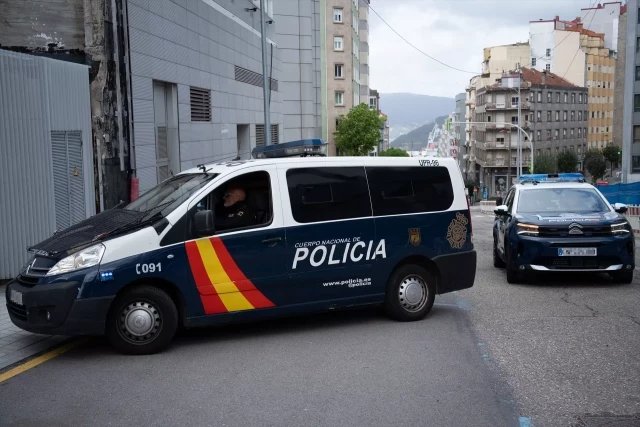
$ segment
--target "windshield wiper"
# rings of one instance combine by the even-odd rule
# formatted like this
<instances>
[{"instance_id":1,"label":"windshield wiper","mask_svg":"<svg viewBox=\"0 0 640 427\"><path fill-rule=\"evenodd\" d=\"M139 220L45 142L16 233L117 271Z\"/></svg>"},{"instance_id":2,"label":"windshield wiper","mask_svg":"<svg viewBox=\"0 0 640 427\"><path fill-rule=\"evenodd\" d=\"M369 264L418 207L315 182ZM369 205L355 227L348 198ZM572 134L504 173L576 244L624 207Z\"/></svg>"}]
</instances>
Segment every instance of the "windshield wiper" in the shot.
<instances>
[{"instance_id":1,"label":"windshield wiper","mask_svg":"<svg viewBox=\"0 0 640 427\"><path fill-rule=\"evenodd\" d=\"M98 240L107 236L113 235L117 233L120 233L145 226L153 223L164 216L161 209L175 202L175 200L171 200L171 201L163 203L147 210L139 212L140 216L132 221L124 224L110 231L98 235L94 240ZM148 214L154 211L157 211L150 216Z\"/></svg>"}]
</instances>

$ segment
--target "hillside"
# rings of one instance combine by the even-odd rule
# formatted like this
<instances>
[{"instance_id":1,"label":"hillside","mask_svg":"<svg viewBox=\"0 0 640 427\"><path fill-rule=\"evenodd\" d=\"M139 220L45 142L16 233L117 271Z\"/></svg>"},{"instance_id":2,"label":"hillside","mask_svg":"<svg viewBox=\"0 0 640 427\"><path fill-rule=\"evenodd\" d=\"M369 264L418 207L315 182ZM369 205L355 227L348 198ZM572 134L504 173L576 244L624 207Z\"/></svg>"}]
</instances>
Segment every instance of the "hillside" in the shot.
<instances>
[{"instance_id":1,"label":"hillside","mask_svg":"<svg viewBox=\"0 0 640 427\"><path fill-rule=\"evenodd\" d=\"M428 134L432 131L435 124L436 123L441 126L444 122L448 115L436 117L436 119L411 131L407 134L401 135L389 144L393 147L402 148L406 150L411 150L411 144L413 141L413 150L417 150L423 147L425 147L428 142Z\"/></svg>"},{"instance_id":2,"label":"hillside","mask_svg":"<svg viewBox=\"0 0 640 427\"><path fill-rule=\"evenodd\" d=\"M455 109L455 102L454 98L450 98L406 93L386 93L380 95L380 109L389 117L390 127L390 140L392 141L396 138L432 121L437 117L453 112Z\"/></svg>"}]
</instances>

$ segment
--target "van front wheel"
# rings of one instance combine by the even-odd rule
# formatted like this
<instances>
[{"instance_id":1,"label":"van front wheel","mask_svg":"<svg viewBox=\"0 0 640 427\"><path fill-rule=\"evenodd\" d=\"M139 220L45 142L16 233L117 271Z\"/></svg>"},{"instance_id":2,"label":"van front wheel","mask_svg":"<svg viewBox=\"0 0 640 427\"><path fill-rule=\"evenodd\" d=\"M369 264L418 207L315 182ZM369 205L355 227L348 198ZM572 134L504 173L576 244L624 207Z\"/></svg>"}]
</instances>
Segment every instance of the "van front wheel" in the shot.
<instances>
[{"instance_id":1,"label":"van front wheel","mask_svg":"<svg viewBox=\"0 0 640 427\"><path fill-rule=\"evenodd\" d=\"M385 307L386 311L391 318L401 321L414 321L423 319L429 312L433 306L436 292L435 278L428 271L421 267L416 265L405 265L396 270L389 279L386 292Z\"/></svg>"},{"instance_id":2,"label":"van front wheel","mask_svg":"<svg viewBox=\"0 0 640 427\"><path fill-rule=\"evenodd\" d=\"M156 353L168 347L175 334L178 324L178 311L173 301L165 291L152 286L141 286L132 289L117 297L110 310L107 327L107 335L110 342L120 353L140 355Z\"/></svg>"}]
</instances>

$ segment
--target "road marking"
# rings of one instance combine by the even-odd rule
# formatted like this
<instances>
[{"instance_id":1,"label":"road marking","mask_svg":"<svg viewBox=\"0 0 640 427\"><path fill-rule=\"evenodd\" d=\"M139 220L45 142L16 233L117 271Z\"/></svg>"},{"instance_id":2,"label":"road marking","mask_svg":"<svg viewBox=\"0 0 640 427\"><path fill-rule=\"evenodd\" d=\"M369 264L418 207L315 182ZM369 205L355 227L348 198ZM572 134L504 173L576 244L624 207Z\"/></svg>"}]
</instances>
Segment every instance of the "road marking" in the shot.
<instances>
[{"instance_id":1,"label":"road marking","mask_svg":"<svg viewBox=\"0 0 640 427\"><path fill-rule=\"evenodd\" d=\"M77 339L54 349L13 368L3 373L0 373L0 383L20 374L41 364L66 352L73 349L86 342L86 339Z\"/></svg>"}]
</instances>

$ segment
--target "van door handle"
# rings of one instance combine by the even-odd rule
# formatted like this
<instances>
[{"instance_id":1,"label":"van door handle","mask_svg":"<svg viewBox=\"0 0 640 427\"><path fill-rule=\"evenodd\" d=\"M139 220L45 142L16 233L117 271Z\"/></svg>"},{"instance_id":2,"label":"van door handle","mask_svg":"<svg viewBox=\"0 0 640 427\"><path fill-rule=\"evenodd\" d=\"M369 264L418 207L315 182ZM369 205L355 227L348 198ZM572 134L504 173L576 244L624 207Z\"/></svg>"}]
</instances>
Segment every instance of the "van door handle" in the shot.
<instances>
[{"instance_id":1,"label":"van door handle","mask_svg":"<svg viewBox=\"0 0 640 427\"><path fill-rule=\"evenodd\" d=\"M263 240L262 242L265 244L272 246L276 244L278 242L282 240L282 238L280 237L274 237L276 238L271 238Z\"/></svg>"}]
</instances>

